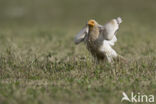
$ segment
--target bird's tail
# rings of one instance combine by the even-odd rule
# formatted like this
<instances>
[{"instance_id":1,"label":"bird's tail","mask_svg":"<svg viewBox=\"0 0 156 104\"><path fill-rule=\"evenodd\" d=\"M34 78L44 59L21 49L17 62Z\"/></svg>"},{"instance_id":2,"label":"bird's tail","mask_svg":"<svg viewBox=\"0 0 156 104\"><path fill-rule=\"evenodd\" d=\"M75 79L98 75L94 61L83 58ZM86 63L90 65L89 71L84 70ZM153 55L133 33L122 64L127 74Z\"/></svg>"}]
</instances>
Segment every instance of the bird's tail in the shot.
<instances>
[{"instance_id":1,"label":"bird's tail","mask_svg":"<svg viewBox=\"0 0 156 104\"><path fill-rule=\"evenodd\" d=\"M128 60L122 56L120 55L118 55L116 59L116 61L123 62L124 63L128 63Z\"/></svg>"}]
</instances>

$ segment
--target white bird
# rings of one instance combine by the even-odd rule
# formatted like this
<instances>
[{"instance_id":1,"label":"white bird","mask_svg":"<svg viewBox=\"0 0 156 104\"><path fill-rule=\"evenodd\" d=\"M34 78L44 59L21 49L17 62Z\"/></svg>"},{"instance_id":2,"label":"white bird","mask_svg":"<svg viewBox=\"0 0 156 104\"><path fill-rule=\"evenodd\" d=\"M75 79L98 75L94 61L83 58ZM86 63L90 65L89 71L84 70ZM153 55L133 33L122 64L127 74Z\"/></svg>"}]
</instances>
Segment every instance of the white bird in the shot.
<instances>
[{"instance_id":1,"label":"white bird","mask_svg":"<svg viewBox=\"0 0 156 104\"><path fill-rule=\"evenodd\" d=\"M116 35L117 31L119 28L119 24L122 23L122 19L119 17L115 19L113 19L107 23L103 26L98 24L95 20L89 20L88 22L80 32L76 35L74 40L75 44L78 44L82 42L86 43L87 49L91 52L92 56L98 60L98 61L102 60L106 60L110 63L116 58L119 56L113 48L112 48L117 40Z\"/></svg>"}]
</instances>

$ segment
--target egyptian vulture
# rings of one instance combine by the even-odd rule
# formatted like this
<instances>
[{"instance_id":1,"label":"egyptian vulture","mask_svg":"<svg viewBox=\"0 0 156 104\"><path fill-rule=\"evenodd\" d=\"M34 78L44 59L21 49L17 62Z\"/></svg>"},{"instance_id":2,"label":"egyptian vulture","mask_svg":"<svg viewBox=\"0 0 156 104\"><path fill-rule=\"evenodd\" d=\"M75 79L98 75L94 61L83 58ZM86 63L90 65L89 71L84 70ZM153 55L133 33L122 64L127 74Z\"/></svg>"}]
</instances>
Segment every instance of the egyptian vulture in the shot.
<instances>
[{"instance_id":1,"label":"egyptian vulture","mask_svg":"<svg viewBox=\"0 0 156 104\"><path fill-rule=\"evenodd\" d=\"M110 63L112 63L114 59L115 59L121 55L118 55L116 51L112 48L117 40L116 34L119 27L120 23L122 23L122 19L119 17L115 19L113 19L107 23L103 26L99 24L94 20L89 20L87 24L83 28L75 37L74 40L75 44L79 44L79 43L83 42L85 43L87 48L94 58L98 61L105 60L109 62Z\"/></svg>"}]
</instances>

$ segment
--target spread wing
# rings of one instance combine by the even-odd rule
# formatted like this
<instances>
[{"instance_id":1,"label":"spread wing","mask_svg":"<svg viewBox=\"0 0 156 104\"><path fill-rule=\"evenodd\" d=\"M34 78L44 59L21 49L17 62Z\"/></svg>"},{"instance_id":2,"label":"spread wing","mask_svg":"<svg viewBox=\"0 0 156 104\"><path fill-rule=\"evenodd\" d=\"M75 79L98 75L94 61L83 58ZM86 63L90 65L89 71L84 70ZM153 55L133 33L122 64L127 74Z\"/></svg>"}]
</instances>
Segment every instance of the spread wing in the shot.
<instances>
[{"instance_id":1,"label":"spread wing","mask_svg":"<svg viewBox=\"0 0 156 104\"><path fill-rule=\"evenodd\" d=\"M88 34L88 29L89 31L88 26L86 26L77 34L76 35L74 39L75 44L79 44L80 43L84 40L86 35Z\"/></svg>"},{"instance_id":2,"label":"spread wing","mask_svg":"<svg viewBox=\"0 0 156 104\"><path fill-rule=\"evenodd\" d=\"M122 20L119 16L117 19L113 19L104 25L105 26L100 27L101 31L101 34L105 40L112 40L116 34L116 33L119 28L119 24L123 21Z\"/></svg>"}]
</instances>

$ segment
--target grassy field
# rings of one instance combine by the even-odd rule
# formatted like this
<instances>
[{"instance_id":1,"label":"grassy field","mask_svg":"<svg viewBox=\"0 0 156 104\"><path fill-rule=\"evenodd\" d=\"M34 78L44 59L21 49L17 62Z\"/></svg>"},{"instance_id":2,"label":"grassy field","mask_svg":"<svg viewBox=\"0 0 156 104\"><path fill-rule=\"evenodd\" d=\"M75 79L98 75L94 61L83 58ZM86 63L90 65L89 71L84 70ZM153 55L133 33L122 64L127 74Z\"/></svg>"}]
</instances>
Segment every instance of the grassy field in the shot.
<instances>
[{"instance_id":1,"label":"grassy field","mask_svg":"<svg viewBox=\"0 0 156 104\"><path fill-rule=\"evenodd\" d=\"M53 1L47 0L44 2L41 0L27 1L25 0L21 1L17 0L13 1L6 0L2 0L0 10L1 14L0 19L1 24L0 27L0 104L121 104L122 92L125 91L129 96L131 92L149 95L151 94L156 96L156 24L155 20L156 16L156 2L151 0L146 1L138 0L120 0L116 1L110 0L105 1L99 0L98 2L93 0L79 1L67 0L61 1L57 0ZM83 44L76 46L73 41L73 38L90 18L95 18L101 25L113 18L118 16L122 16L123 22L117 35L118 41L114 47L119 54L130 60L128 64L116 63L114 65L106 64L95 64L91 56ZM122 104L129 104L125 100ZM140 104L146 104L145 102Z\"/></svg>"}]
</instances>

